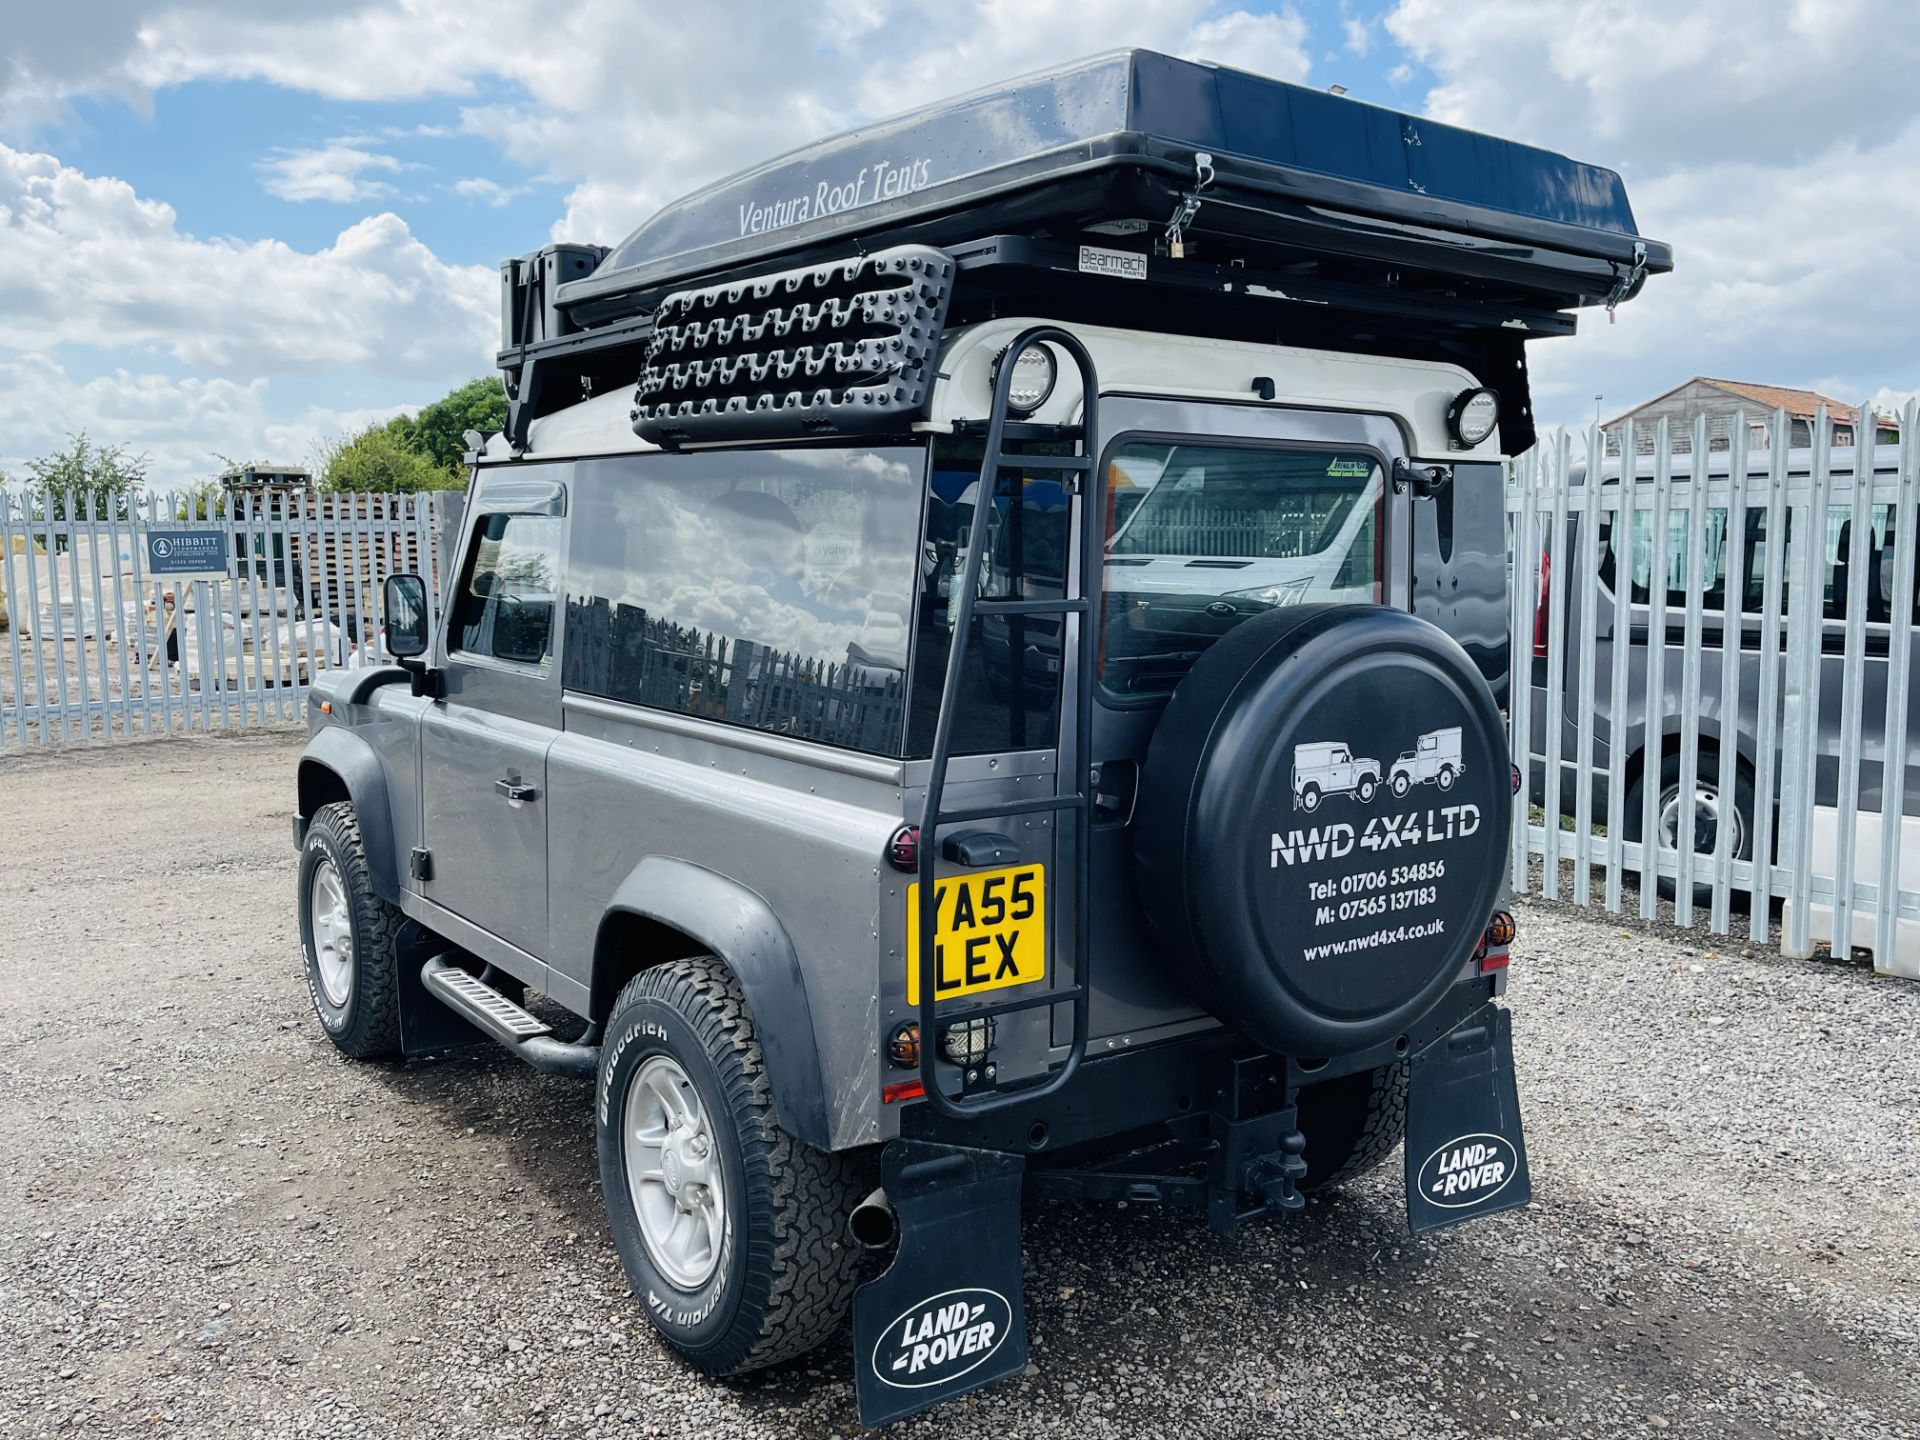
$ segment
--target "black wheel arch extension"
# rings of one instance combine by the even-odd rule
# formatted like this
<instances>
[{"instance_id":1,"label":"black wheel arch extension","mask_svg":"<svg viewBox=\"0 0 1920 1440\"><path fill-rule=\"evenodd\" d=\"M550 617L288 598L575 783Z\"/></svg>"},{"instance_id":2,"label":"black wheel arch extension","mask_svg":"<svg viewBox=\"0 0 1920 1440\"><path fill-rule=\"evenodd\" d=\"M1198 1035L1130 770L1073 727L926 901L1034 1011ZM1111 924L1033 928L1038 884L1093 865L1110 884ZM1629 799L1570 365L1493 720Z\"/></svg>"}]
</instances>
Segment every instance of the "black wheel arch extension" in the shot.
<instances>
[{"instance_id":1,"label":"black wheel arch extension","mask_svg":"<svg viewBox=\"0 0 1920 1440\"><path fill-rule=\"evenodd\" d=\"M709 954L719 959L739 980L749 1011L763 1022L758 1027L778 1122L793 1138L822 1150L831 1148L825 1073L805 980L793 943L765 900L738 882L691 862L667 856L648 856L639 862L615 891L597 933L593 963L591 1020L605 1022L621 989L636 975L663 963Z\"/></svg>"}]
</instances>

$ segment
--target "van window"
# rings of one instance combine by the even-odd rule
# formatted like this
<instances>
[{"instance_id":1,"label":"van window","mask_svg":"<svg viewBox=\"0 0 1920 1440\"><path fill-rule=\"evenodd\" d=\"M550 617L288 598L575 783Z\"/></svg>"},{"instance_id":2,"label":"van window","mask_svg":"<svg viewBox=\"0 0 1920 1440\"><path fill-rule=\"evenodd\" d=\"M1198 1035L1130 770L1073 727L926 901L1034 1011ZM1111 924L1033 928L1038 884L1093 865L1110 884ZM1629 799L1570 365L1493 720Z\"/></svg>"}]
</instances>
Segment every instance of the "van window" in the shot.
<instances>
[{"instance_id":1,"label":"van window","mask_svg":"<svg viewBox=\"0 0 1920 1440\"><path fill-rule=\"evenodd\" d=\"M1830 506L1823 538L1821 593L1823 616L1830 620L1845 620L1852 573L1852 506ZM1864 560L1869 570L1866 599L1868 621L1889 622L1894 588L1892 531L1889 506L1874 506L1868 520L1871 530ZM1719 507L1707 509L1702 551L1702 605L1706 612L1724 613L1731 553L1726 532L1728 511ZM1740 609L1747 615L1761 612L1769 542L1769 515L1762 510L1747 512L1744 537L1744 585ZM1669 511L1666 547L1667 606L1685 608L1692 588L1688 574L1688 512L1682 507ZM1634 604L1649 604L1654 561L1652 512L1634 511L1630 598ZM1612 591L1616 572L1615 514L1603 521L1601 581ZM1789 603L1790 572L1782 571L1781 608ZM1792 542L1792 512L1781 525L1789 546ZM1920 591L1917 587L1912 623L1920 623Z\"/></svg>"},{"instance_id":2,"label":"van window","mask_svg":"<svg viewBox=\"0 0 1920 1440\"><path fill-rule=\"evenodd\" d=\"M456 602L448 649L523 664L542 664L550 657L558 568L561 520L551 515L492 513L478 519Z\"/></svg>"},{"instance_id":3,"label":"van window","mask_svg":"<svg viewBox=\"0 0 1920 1440\"><path fill-rule=\"evenodd\" d=\"M1322 602L1376 603L1383 597L1382 474L1374 456L1361 452L1176 441L1135 441L1121 445L1110 456L1107 475L1108 515L1100 663L1101 687L1111 702L1164 698L1208 646L1247 617L1278 606Z\"/></svg>"},{"instance_id":4,"label":"van window","mask_svg":"<svg viewBox=\"0 0 1920 1440\"><path fill-rule=\"evenodd\" d=\"M678 453L578 465L569 558L565 685L588 694L878 754L898 755L902 744L910 628L917 578L925 451L905 446L880 449L819 448Z\"/></svg>"}]
</instances>

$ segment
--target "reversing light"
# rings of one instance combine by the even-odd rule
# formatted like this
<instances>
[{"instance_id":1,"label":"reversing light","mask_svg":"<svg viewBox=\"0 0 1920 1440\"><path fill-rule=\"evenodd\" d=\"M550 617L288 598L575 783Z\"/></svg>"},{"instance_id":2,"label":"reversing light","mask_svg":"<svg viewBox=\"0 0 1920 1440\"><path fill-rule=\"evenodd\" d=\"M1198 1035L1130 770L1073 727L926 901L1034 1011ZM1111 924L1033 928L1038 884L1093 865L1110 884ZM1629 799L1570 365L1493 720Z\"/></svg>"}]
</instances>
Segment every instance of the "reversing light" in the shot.
<instances>
[{"instance_id":1,"label":"reversing light","mask_svg":"<svg viewBox=\"0 0 1920 1440\"><path fill-rule=\"evenodd\" d=\"M920 1062L920 1031L917 1023L906 1022L897 1026L889 1037L887 1051L890 1062L896 1067L908 1069L917 1068Z\"/></svg>"},{"instance_id":2,"label":"reversing light","mask_svg":"<svg viewBox=\"0 0 1920 1440\"><path fill-rule=\"evenodd\" d=\"M962 1066L977 1065L986 1059L994 1043L994 1021L989 1017L958 1022L945 1026L940 1033L940 1046L942 1054L951 1063Z\"/></svg>"},{"instance_id":3,"label":"reversing light","mask_svg":"<svg viewBox=\"0 0 1920 1440\"><path fill-rule=\"evenodd\" d=\"M919 827L903 824L892 835L887 845L886 858L893 867L904 872L915 872L918 867Z\"/></svg>"},{"instance_id":4,"label":"reversing light","mask_svg":"<svg viewBox=\"0 0 1920 1440\"><path fill-rule=\"evenodd\" d=\"M1014 365L1008 400L1009 409L1025 415L1039 408L1051 394L1057 379L1057 367L1051 352L1044 344L1033 344L1023 350Z\"/></svg>"},{"instance_id":5,"label":"reversing light","mask_svg":"<svg viewBox=\"0 0 1920 1440\"><path fill-rule=\"evenodd\" d=\"M1453 441L1459 448L1470 449L1477 447L1493 433L1499 419L1499 401L1494 391L1486 388L1475 388L1460 393L1451 403L1446 415L1446 422Z\"/></svg>"}]
</instances>

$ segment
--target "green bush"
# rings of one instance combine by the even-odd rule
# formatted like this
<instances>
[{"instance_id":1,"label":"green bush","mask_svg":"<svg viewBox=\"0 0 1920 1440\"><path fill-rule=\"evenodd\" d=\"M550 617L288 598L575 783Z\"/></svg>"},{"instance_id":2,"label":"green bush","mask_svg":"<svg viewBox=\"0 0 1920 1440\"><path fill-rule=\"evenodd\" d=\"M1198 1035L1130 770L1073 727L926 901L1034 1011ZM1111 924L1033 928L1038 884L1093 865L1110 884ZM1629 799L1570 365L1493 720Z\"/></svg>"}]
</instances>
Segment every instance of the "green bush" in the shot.
<instances>
[{"instance_id":1,"label":"green bush","mask_svg":"<svg viewBox=\"0 0 1920 1440\"><path fill-rule=\"evenodd\" d=\"M410 446L397 421L371 425L353 437L338 440L324 449L319 479L321 488L331 491L387 493L464 489L467 478L459 468L442 466Z\"/></svg>"}]
</instances>

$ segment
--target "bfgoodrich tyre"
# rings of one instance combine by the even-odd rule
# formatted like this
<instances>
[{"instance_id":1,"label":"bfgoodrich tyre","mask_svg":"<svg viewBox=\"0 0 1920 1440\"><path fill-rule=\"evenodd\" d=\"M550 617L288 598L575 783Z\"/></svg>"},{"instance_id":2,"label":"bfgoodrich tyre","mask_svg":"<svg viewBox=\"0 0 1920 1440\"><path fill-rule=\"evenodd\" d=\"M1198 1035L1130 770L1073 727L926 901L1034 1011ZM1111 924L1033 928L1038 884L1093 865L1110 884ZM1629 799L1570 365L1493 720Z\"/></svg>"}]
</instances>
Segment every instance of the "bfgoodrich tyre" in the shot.
<instances>
[{"instance_id":1,"label":"bfgoodrich tyre","mask_svg":"<svg viewBox=\"0 0 1920 1440\"><path fill-rule=\"evenodd\" d=\"M795 1142L775 1122L763 1055L738 982L720 960L702 956L649 969L627 985L615 1002L601 1054L597 1107L599 1166L612 1234L630 1282L655 1328L699 1369L716 1376L737 1374L792 1358L831 1338L847 1320L856 1279L858 1255L844 1235L845 1220L863 1191L853 1162Z\"/></svg>"},{"instance_id":2,"label":"bfgoodrich tyre","mask_svg":"<svg viewBox=\"0 0 1920 1440\"><path fill-rule=\"evenodd\" d=\"M306 978L316 1014L337 1048L356 1059L396 1056L401 1047L398 1005L398 943L405 916L374 893L356 814L350 804L338 802L321 807L310 822L301 855L298 884L300 929Z\"/></svg>"}]
</instances>

